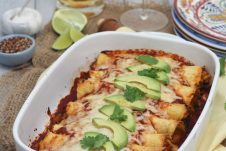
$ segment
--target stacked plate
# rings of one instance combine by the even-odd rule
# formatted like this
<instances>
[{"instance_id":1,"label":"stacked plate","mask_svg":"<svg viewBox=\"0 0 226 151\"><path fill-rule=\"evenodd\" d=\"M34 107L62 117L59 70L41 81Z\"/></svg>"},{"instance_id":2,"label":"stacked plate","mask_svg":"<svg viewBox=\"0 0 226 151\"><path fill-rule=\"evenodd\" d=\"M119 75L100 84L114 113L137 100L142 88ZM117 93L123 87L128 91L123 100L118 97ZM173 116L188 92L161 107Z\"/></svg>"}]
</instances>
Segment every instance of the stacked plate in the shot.
<instances>
[{"instance_id":1,"label":"stacked plate","mask_svg":"<svg viewBox=\"0 0 226 151\"><path fill-rule=\"evenodd\" d=\"M177 35L187 40L195 42L203 45L208 47L218 55L222 56L226 55L226 0L174 0L174 7L172 11L173 21L175 26L174 30Z\"/></svg>"}]
</instances>

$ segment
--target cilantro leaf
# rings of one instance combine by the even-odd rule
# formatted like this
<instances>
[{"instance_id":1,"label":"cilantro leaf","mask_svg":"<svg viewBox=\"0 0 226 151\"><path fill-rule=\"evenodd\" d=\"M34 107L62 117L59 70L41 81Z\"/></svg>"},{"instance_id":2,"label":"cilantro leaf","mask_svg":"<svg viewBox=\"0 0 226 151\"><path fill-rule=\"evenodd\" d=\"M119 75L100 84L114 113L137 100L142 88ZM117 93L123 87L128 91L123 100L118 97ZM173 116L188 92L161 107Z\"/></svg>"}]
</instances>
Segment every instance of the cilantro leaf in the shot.
<instances>
[{"instance_id":1,"label":"cilantro leaf","mask_svg":"<svg viewBox=\"0 0 226 151\"><path fill-rule=\"evenodd\" d=\"M224 108L226 111L226 101L224 104Z\"/></svg>"},{"instance_id":2,"label":"cilantro leaf","mask_svg":"<svg viewBox=\"0 0 226 151\"><path fill-rule=\"evenodd\" d=\"M109 142L109 138L106 136L102 134L97 134L99 135L94 136L96 137L92 136L85 136L81 141L80 139L80 143L83 149L87 149L85 148L92 149L98 149L102 147L108 140Z\"/></svg>"},{"instance_id":3,"label":"cilantro leaf","mask_svg":"<svg viewBox=\"0 0 226 151\"><path fill-rule=\"evenodd\" d=\"M140 56L136 57L137 60L146 64L153 65L153 64L157 64L158 62L159 61L155 58L151 56L147 56L143 55L145 56Z\"/></svg>"},{"instance_id":4,"label":"cilantro leaf","mask_svg":"<svg viewBox=\"0 0 226 151\"><path fill-rule=\"evenodd\" d=\"M159 70L160 69L152 68L150 69L145 69L141 71L138 71L138 75L142 76L146 76L152 78L158 78L157 72L158 74Z\"/></svg>"},{"instance_id":5,"label":"cilantro leaf","mask_svg":"<svg viewBox=\"0 0 226 151\"><path fill-rule=\"evenodd\" d=\"M221 58L219 59L220 65L220 76L223 76L225 73L225 61L226 57Z\"/></svg>"},{"instance_id":6,"label":"cilantro leaf","mask_svg":"<svg viewBox=\"0 0 226 151\"><path fill-rule=\"evenodd\" d=\"M124 93L124 95L127 101L132 102L143 99L145 95L146 94L139 89L135 87L133 87L126 85L126 89Z\"/></svg>"},{"instance_id":7,"label":"cilantro leaf","mask_svg":"<svg viewBox=\"0 0 226 151\"><path fill-rule=\"evenodd\" d=\"M84 137L81 141L80 139L80 143L83 149L89 148L93 148L93 147L95 143L95 137L87 136L89 137Z\"/></svg>"},{"instance_id":8,"label":"cilantro leaf","mask_svg":"<svg viewBox=\"0 0 226 151\"><path fill-rule=\"evenodd\" d=\"M112 115L110 116L110 120L112 120L117 122L121 122L126 121L127 117L126 115L123 115L124 110L119 107L121 106L115 105L114 111Z\"/></svg>"},{"instance_id":9,"label":"cilantro leaf","mask_svg":"<svg viewBox=\"0 0 226 151\"><path fill-rule=\"evenodd\" d=\"M95 149L99 148L105 144L103 143L105 143L110 140L109 139L107 136L106 136L102 134L98 134L95 138L95 141L93 149Z\"/></svg>"}]
</instances>

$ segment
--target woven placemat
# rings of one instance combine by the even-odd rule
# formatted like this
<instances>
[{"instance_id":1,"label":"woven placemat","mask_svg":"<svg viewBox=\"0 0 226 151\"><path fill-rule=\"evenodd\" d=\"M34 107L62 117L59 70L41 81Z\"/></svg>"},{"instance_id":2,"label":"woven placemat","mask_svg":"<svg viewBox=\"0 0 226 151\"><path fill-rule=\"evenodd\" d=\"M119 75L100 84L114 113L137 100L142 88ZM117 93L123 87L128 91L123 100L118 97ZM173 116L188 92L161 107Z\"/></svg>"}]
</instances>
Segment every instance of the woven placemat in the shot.
<instances>
[{"instance_id":1,"label":"woven placemat","mask_svg":"<svg viewBox=\"0 0 226 151\"><path fill-rule=\"evenodd\" d=\"M10 72L0 78L0 139L0 151L8 151L15 150L15 148L12 133L12 126L18 112L35 85L38 79L42 72L54 62L63 52L56 52L51 50L51 46L55 39L56 39L57 35L53 30L49 23L40 33L37 37L36 42L37 44L35 53L32 60L32 63L23 68L16 70ZM123 11L131 8L129 7L126 8L122 7L122 2L117 2L114 0L109 0L103 12L99 15L95 17L89 19L89 21L84 31L87 34L91 34L97 32L97 21L102 18L113 18L119 21L119 17ZM168 16L170 21L167 27L161 31L171 33L172 31L172 23L170 14L170 10L168 6L160 6L152 3L147 6L149 7L164 11L163 12Z\"/></svg>"},{"instance_id":2,"label":"woven placemat","mask_svg":"<svg viewBox=\"0 0 226 151\"><path fill-rule=\"evenodd\" d=\"M6 86L12 85L11 87L7 87L3 88L6 94L7 94L2 103L1 101L0 116L0 136L1 134L0 141L0 150L2 151L15 150L14 148L14 144L12 136L12 126L16 116L24 102L32 90L35 85L36 82L39 77L44 70L43 68L32 68L28 67L30 68L23 69L20 71L13 71L1 78L1 80L8 81L7 83L3 82ZM1 82L1 87L3 86ZM2 92L2 87L1 90Z\"/></svg>"}]
</instances>

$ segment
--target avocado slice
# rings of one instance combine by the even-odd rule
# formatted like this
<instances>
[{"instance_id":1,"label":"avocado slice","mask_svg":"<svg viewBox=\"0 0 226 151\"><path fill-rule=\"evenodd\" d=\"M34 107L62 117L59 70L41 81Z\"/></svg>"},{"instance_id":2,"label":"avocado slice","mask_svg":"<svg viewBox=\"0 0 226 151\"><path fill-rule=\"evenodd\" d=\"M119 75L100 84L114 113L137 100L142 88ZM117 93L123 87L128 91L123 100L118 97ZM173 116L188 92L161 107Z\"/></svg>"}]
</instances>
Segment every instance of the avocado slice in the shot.
<instances>
[{"instance_id":1,"label":"avocado slice","mask_svg":"<svg viewBox=\"0 0 226 151\"><path fill-rule=\"evenodd\" d=\"M123 115L126 115L127 116L127 120L120 123L120 124L128 130L132 132L134 132L136 128L136 122L134 117L128 110L124 109L123 110ZM108 116L109 117L113 114L115 107L115 105L107 105L103 106L103 107L99 109L100 112Z\"/></svg>"},{"instance_id":2,"label":"avocado slice","mask_svg":"<svg viewBox=\"0 0 226 151\"><path fill-rule=\"evenodd\" d=\"M160 99L161 97L161 93L159 92L154 91L146 88L146 87L141 84L137 83L128 83L119 81L115 81L114 83L116 87L117 87L124 90L125 88L126 90L126 85L133 87L135 87L139 89L143 92L144 92L146 96L152 99Z\"/></svg>"},{"instance_id":3,"label":"avocado slice","mask_svg":"<svg viewBox=\"0 0 226 151\"><path fill-rule=\"evenodd\" d=\"M161 69L166 72L169 73L171 69L169 64L168 63L164 61L151 56L147 56L143 55L145 56L140 56L136 57L137 60L148 65L152 65L150 66Z\"/></svg>"},{"instance_id":4,"label":"avocado slice","mask_svg":"<svg viewBox=\"0 0 226 151\"><path fill-rule=\"evenodd\" d=\"M139 101L131 102L127 101L125 97L124 96L119 94L120 95L114 95L106 97L105 100L111 103L117 104L121 106L130 108L131 109L138 110L142 111L145 110L145 105L144 101Z\"/></svg>"},{"instance_id":5,"label":"avocado slice","mask_svg":"<svg viewBox=\"0 0 226 151\"><path fill-rule=\"evenodd\" d=\"M103 146L103 147L105 150L106 151L115 151L115 149L111 141L106 142ZM95 132L86 132L85 135L87 138L89 136L94 137L98 135L99 134L101 133Z\"/></svg>"},{"instance_id":6,"label":"avocado slice","mask_svg":"<svg viewBox=\"0 0 226 151\"><path fill-rule=\"evenodd\" d=\"M152 78L144 76L134 75L127 75L129 76L124 76L118 77L115 79L116 81L131 82L136 82L140 83L144 85L149 89L156 91L158 91L159 92L161 88L161 87L160 83L156 80Z\"/></svg>"},{"instance_id":7,"label":"avocado slice","mask_svg":"<svg viewBox=\"0 0 226 151\"><path fill-rule=\"evenodd\" d=\"M157 80L158 80L164 84L169 84L169 79L168 75L164 72L158 72L157 75L158 76Z\"/></svg>"},{"instance_id":8,"label":"avocado slice","mask_svg":"<svg viewBox=\"0 0 226 151\"><path fill-rule=\"evenodd\" d=\"M142 64L140 65L136 65L127 67L128 70L134 72L140 71L146 69L150 69L153 67L151 66L146 64Z\"/></svg>"},{"instance_id":9,"label":"avocado slice","mask_svg":"<svg viewBox=\"0 0 226 151\"><path fill-rule=\"evenodd\" d=\"M104 147L105 151L116 151L114 147L114 146L111 141L109 141L105 143L103 147Z\"/></svg>"},{"instance_id":10,"label":"avocado slice","mask_svg":"<svg viewBox=\"0 0 226 151\"><path fill-rule=\"evenodd\" d=\"M149 65L153 65L158 63L158 60L156 58L149 55L141 55L143 56L138 56L135 58L139 61Z\"/></svg>"},{"instance_id":11,"label":"avocado slice","mask_svg":"<svg viewBox=\"0 0 226 151\"><path fill-rule=\"evenodd\" d=\"M166 62L162 60L159 60L158 58L158 63L151 66L154 66L152 67L158 68L166 72L167 73L168 73L172 70L171 69L170 65Z\"/></svg>"},{"instance_id":12,"label":"avocado slice","mask_svg":"<svg viewBox=\"0 0 226 151\"><path fill-rule=\"evenodd\" d=\"M112 141L115 146L119 149L121 149L127 145L128 141L128 135L125 129L119 124L110 120L106 120L99 118L95 118L94 117L93 122L97 127L102 128L107 128L112 130L114 135L113 136Z\"/></svg>"},{"instance_id":13,"label":"avocado slice","mask_svg":"<svg viewBox=\"0 0 226 151\"><path fill-rule=\"evenodd\" d=\"M131 66L127 68L129 71L136 72L141 71L145 69L151 69L155 67L148 65L144 64L140 64L142 65ZM157 76L158 76L156 79L164 84L169 84L169 80L168 76L165 72L161 71L159 72L157 72Z\"/></svg>"}]
</instances>

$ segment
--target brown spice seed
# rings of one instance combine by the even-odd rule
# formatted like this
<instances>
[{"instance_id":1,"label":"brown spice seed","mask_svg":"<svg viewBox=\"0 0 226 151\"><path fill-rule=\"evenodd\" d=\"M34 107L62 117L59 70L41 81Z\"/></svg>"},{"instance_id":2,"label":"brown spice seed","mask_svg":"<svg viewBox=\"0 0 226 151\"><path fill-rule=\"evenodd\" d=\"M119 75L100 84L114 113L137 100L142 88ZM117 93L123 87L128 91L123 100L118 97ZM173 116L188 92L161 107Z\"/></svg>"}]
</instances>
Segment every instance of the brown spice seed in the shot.
<instances>
[{"instance_id":1,"label":"brown spice seed","mask_svg":"<svg viewBox=\"0 0 226 151\"><path fill-rule=\"evenodd\" d=\"M14 53L22 51L28 48L32 45L32 41L28 38L22 37L11 37L13 38L9 38L4 40L0 42L0 52L7 53Z\"/></svg>"}]
</instances>

